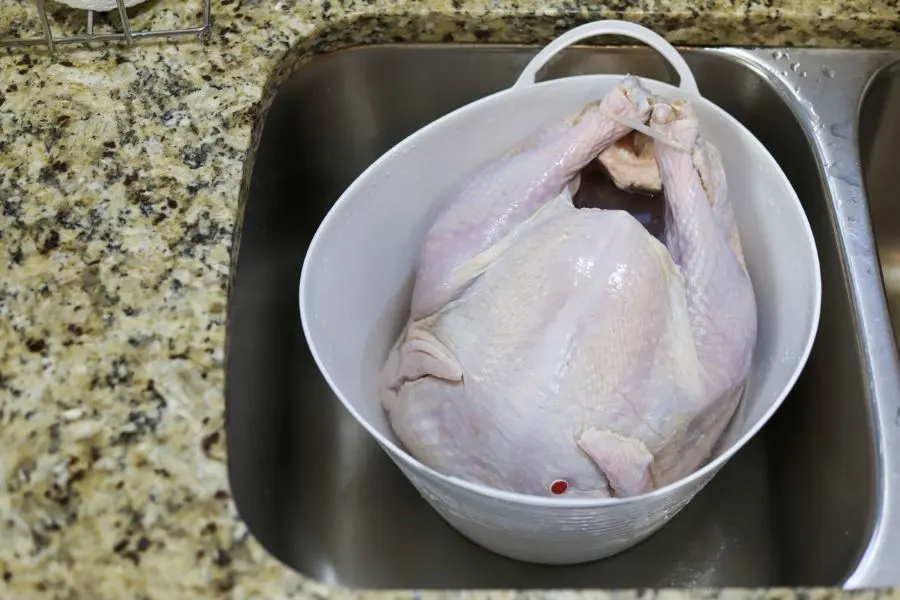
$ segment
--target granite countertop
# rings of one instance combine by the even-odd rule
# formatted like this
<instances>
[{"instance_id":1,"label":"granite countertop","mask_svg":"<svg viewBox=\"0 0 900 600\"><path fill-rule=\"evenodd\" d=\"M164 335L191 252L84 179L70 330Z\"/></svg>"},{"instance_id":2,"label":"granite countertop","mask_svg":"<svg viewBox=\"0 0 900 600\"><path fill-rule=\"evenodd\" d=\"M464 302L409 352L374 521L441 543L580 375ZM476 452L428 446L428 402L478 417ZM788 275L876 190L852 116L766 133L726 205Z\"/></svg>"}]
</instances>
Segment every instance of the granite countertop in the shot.
<instances>
[{"instance_id":1,"label":"granite countertop","mask_svg":"<svg viewBox=\"0 0 900 600\"><path fill-rule=\"evenodd\" d=\"M900 16L890 0L762 1L710 0L700 12L684 0L614 0L603 6L530 0L387 2L382 0L224 1L214 2L215 27L209 43L145 44L133 49L64 50L54 63L38 48L0 55L0 598L113 598L301 597L349 594L305 578L275 560L250 536L230 497L225 453L223 363L231 243L241 192L242 170L271 74L313 54L360 42L480 40L544 42L581 21L622 16L665 32L672 42L900 47ZM154 0L134 10L134 27L175 25L183 12L200 13L200 0ZM0 31L27 36L40 29L31 3L6 2L0 5ZM783 597L801 593L788 590L690 592L690 596ZM53 7L55 32L82 24L83 16ZM641 596L637 591L586 594L598 598ZM809 596L829 595L830 590L811 590Z\"/></svg>"}]
</instances>

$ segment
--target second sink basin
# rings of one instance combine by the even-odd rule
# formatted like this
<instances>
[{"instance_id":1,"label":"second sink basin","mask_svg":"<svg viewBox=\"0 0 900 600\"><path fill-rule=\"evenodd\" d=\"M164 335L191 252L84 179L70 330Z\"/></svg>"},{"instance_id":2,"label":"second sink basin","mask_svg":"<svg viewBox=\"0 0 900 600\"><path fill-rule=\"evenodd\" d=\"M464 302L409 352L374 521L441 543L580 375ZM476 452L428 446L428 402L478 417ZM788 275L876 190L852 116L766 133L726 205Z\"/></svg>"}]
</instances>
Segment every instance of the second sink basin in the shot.
<instances>
[{"instance_id":1,"label":"second sink basin","mask_svg":"<svg viewBox=\"0 0 900 600\"><path fill-rule=\"evenodd\" d=\"M267 116L245 206L230 305L227 390L229 468L235 500L252 533L277 557L306 575L333 584L371 588L638 588L668 586L753 586L841 585L855 568L871 538L877 515L878 447L867 395L849 286L816 157L803 126L769 78L744 60L711 50L684 51L702 93L747 126L771 152L791 180L811 221L822 263L823 301L820 332L805 372L775 419L668 526L634 549L606 560L570 567L535 566L499 557L467 541L440 519L332 395L311 358L302 333L297 304L297 283L306 248L321 219L349 183L384 151L420 127L466 103L511 85L536 48L488 45L368 46L322 56L305 65L279 90ZM674 82L675 76L652 51L632 48L573 48L553 63L545 77L584 73L628 73Z\"/></svg>"},{"instance_id":2,"label":"second sink basin","mask_svg":"<svg viewBox=\"0 0 900 600\"><path fill-rule=\"evenodd\" d=\"M880 72L874 79L861 108L859 137L861 158L865 183L890 311L895 336L900 338L900 195L897 190L900 179L900 97L900 61Z\"/></svg>"}]
</instances>

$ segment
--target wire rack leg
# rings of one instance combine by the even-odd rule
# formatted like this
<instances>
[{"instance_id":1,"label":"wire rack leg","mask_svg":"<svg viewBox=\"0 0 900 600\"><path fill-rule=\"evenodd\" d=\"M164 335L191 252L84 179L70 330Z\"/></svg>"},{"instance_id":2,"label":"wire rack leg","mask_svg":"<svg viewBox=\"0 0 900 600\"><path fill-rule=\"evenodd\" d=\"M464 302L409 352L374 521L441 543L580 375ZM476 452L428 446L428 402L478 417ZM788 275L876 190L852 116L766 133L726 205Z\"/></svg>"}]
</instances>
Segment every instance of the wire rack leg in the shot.
<instances>
[{"instance_id":1,"label":"wire rack leg","mask_svg":"<svg viewBox=\"0 0 900 600\"><path fill-rule=\"evenodd\" d=\"M47 14L44 0L36 0L38 11L42 25L46 45L52 57L55 55L55 46L49 21Z\"/></svg>"},{"instance_id":2,"label":"wire rack leg","mask_svg":"<svg viewBox=\"0 0 900 600\"><path fill-rule=\"evenodd\" d=\"M117 0L118 10L124 34L126 41L129 46L133 45L133 41L130 24L124 3L124 0Z\"/></svg>"}]
</instances>

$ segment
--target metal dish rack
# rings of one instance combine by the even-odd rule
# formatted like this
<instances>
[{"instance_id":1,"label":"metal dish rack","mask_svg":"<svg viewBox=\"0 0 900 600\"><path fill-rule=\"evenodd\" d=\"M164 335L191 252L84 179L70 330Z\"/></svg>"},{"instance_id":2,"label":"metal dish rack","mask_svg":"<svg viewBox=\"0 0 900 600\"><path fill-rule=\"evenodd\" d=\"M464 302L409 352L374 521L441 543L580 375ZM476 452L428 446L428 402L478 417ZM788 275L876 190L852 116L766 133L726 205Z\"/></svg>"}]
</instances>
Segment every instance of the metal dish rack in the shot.
<instances>
[{"instance_id":1,"label":"metal dish rack","mask_svg":"<svg viewBox=\"0 0 900 600\"><path fill-rule=\"evenodd\" d=\"M44 0L35 0L43 32L41 37L18 39L0 39L0 47L16 47L45 46L51 55L55 57L57 45L102 42L116 42L125 41L129 47L137 40L148 38L160 38L194 36L202 39L208 36L211 26L211 0L203 0L202 24L191 27L163 30L133 30L123 0L116 0L121 26L121 32L95 34L94 29L95 10L87 10L87 29L86 34L55 37L52 32Z\"/></svg>"}]
</instances>

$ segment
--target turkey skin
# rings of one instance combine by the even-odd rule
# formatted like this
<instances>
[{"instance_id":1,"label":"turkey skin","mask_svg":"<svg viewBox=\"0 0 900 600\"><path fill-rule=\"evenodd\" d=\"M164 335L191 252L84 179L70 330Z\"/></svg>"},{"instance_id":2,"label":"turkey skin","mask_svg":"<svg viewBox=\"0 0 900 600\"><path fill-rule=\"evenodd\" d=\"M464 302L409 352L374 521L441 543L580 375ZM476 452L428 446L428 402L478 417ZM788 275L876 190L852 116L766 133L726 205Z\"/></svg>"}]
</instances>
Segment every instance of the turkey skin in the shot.
<instances>
[{"instance_id":1,"label":"turkey skin","mask_svg":"<svg viewBox=\"0 0 900 600\"><path fill-rule=\"evenodd\" d=\"M538 496L627 497L646 493L689 475L707 460L737 408L749 372L756 336L756 304L727 192L725 173L717 150L700 136L698 120L690 101L653 96L637 78L628 76L611 92L569 119L544 128L467 179L448 197L420 248L409 319L389 353L379 378L380 398L395 434L414 458L442 473L502 490ZM574 207L572 199L580 170L591 161L602 160L625 186L640 180L662 188L665 196L665 226L660 240L654 237L627 211ZM638 154L625 156L619 142L634 132L617 116L639 121L673 143L645 139Z\"/></svg>"}]
</instances>

